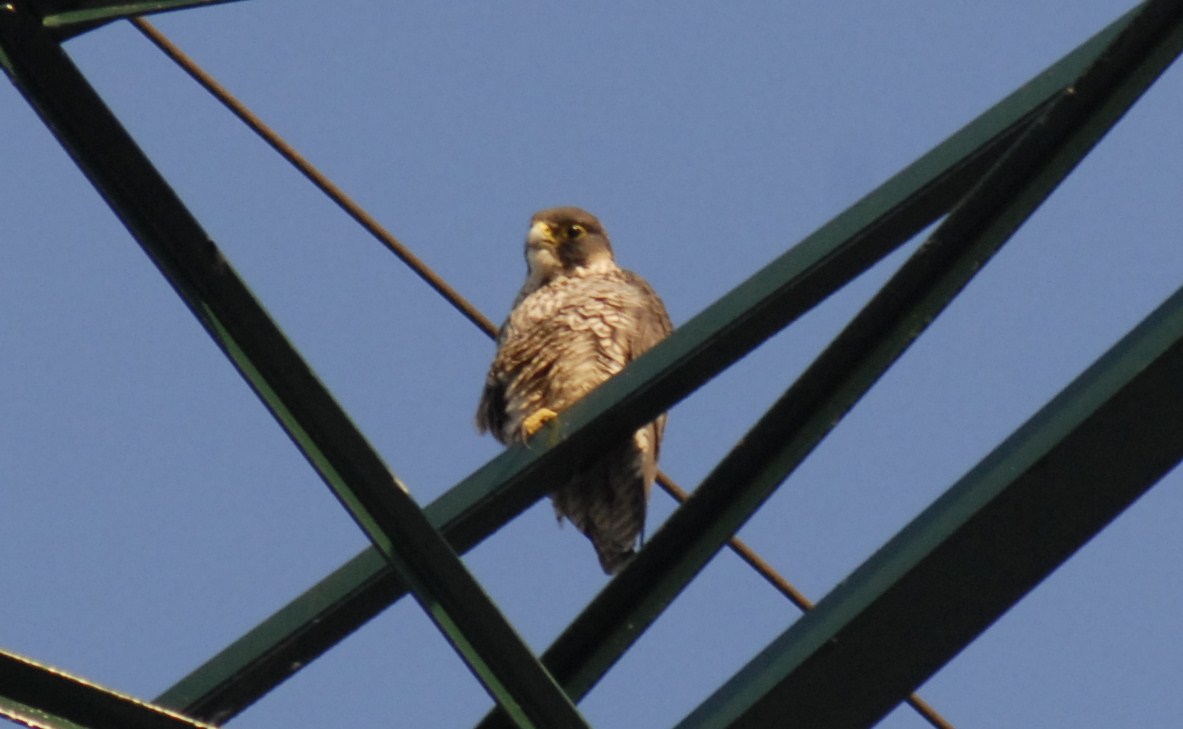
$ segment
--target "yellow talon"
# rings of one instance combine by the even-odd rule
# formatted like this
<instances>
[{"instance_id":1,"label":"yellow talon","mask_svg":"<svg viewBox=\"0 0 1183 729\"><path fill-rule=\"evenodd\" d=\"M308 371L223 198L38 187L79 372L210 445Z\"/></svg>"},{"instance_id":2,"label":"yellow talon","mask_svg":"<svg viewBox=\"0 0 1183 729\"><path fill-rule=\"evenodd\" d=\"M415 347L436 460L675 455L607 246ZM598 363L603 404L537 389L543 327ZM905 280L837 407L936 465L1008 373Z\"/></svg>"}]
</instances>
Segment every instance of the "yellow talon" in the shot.
<instances>
[{"instance_id":1,"label":"yellow talon","mask_svg":"<svg viewBox=\"0 0 1183 729\"><path fill-rule=\"evenodd\" d=\"M527 417L522 424L522 429L528 439L535 434L545 425L559 416L556 412L547 408L540 408Z\"/></svg>"}]
</instances>

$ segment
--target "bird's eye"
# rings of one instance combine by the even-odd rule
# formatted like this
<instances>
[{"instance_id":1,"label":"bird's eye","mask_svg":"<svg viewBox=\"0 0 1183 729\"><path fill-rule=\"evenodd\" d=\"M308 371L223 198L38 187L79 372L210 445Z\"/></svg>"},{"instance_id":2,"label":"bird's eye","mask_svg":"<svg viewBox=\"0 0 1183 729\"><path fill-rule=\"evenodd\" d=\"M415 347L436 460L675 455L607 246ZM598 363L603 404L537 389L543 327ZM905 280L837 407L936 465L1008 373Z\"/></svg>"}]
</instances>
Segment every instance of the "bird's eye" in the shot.
<instances>
[{"instance_id":1,"label":"bird's eye","mask_svg":"<svg viewBox=\"0 0 1183 729\"><path fill-rule=\"evenodd\" d=\"M571 239L577 239L586 233L586 229L584 226L577 224L573 224L568 229L568 237Z\"/></svg>"}]
</instances>

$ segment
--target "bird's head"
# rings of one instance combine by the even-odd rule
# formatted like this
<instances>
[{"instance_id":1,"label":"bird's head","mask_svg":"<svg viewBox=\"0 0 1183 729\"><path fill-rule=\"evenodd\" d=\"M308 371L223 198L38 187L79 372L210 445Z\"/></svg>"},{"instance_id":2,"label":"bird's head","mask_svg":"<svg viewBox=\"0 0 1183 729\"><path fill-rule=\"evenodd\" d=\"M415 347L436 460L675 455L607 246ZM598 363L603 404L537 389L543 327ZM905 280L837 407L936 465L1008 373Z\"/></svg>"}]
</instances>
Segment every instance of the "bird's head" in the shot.
<instances>
[{"instance_id":1,"label":"bird's head","mask_svg":"<svg viewBox=\"0 0 1183 729\"><path fill-rule=\"evenodd\" d=\"M611 245L602 226L596 217L581 209L573 207L559 207L540 211L533 216L527 237L525 254L530 278L540 284L558 275L572 275L580 269L615 265Z\"/></svg>"}]
</instances>

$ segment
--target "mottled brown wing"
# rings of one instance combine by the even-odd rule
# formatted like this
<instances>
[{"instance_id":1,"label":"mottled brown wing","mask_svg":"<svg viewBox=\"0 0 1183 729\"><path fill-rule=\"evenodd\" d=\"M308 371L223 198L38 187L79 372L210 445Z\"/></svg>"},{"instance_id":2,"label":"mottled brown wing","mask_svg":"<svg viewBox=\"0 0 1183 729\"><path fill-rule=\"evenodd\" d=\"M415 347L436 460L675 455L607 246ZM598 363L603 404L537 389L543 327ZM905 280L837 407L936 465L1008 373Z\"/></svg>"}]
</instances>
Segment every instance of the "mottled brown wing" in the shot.
<instances>
[{"instance_id":1,"label":"mottled brown wing","mask_svg":"<svg viewBox=\"0 0 1183 729\"><path fill-rule=\"evenodd\" d=\"M672 322L660 298L644 278L626 271L629 282L643 292L643 299L646 303L637 318L638 325L631 334L629 345L629 357L630 361L638 357L666 338L673 330ZM650 435L639 444L644 458L643 468L646 480L646 497L656 475L661 443L667 418L664 413L648 426Z\"/></svg>"},{"instance_id":2,"label":"mottled brown wing","mask_svg":"<svg viewBox=\"0 0 1183 729\"><path fill-rule=\"evenodd\" d=\"M500 365L499 359L495 357L488 373L476 413L476 425L480 433L489 432L501 441L506 419L506 386L505 375ZM504 325L498 337L497 343L500 348L504 334Z\"/></svg>"},{"instance_id":3,"label":"mottled brown wing","mask_svg":"<svg viewBox=\"0 0 1183 729\"><path fill-rule=\"evenodd\" d=\"M600 458L553 494L552 498L558 517L565 517L592 541L603 571L614 574L627 564L644 529L650 487L656 475L660 441L666 418L662 415L617 445L606 450ZM630 273L625 273L623 283L631 289L624 317L630 326L615 329L612 336L621 338L626 361L631 361L665 338L673 327L661 301L644 280Z\"/></svg>"}]
</instances>

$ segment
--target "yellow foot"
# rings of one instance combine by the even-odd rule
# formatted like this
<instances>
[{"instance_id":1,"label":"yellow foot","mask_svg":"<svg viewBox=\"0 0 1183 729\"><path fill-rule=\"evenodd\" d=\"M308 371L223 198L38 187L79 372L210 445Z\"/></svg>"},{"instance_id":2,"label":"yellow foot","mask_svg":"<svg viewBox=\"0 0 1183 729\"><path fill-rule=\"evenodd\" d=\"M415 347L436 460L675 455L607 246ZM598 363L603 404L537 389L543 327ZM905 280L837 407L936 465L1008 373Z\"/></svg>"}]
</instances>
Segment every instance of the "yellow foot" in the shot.
<instances>
[{"instance_id":1,"label":"yellow foot","mask_svg":"<svg viewBox=\"0 0 1183 729\"><path fill-rule=\"evenodd\" d=\"M556 412L547 408L540 408L527 417L522 424L522 428L527 438L531 437L541 429L545 425L558 417Z\"/></svg>"}]
</instances>

